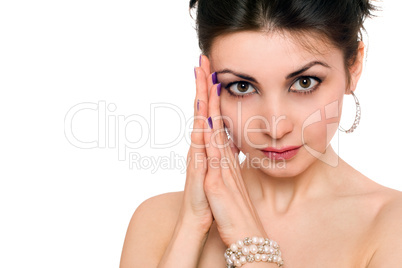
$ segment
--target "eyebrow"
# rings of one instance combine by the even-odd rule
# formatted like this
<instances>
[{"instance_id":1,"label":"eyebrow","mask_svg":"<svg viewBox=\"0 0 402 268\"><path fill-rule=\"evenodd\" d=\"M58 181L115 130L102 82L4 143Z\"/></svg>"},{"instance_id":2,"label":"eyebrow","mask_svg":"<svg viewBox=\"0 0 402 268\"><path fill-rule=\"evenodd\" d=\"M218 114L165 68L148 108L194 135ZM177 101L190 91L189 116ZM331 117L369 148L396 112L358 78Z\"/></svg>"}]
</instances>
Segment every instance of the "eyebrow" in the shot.
<instances>
[{"instance_id":1,"label":"eyebrow","mask_svg":"<svg viewBox=\"0 0 402 268\"><path fill-rule=\"evenodd\" d=\"M323 62L319 61L314 61L307 64L298 70L294 72L293 72L286 76L286 79L289 79L298 75L304 72L312 67L316 65L321 65L325 67L329 68L331 67L327 64Z\"/></svg>"},{"instance_id":2,"label":"eyebrow","mask_svg":"<svg viewBox=\"0 0 402 268\"><path fill-rule=\"evenodd\" d=\"M289 79L298 75L306 71L312 67L316 65L321 65L325 67L330 68L331 67L327 64L323 62L319 61L314 61L305 65L297 71L293 72L286 76L286 79ZM232 70L226 68L222 70L215 72L218 74L228 74L226 73L232 74L242 79L250 81L255 83L258 84L257 80L253 77L245 74L236 72Z\"/></svg>"},{"instance_id":3,"label":"eyebrow","mask_svg":"<svg viewBox=\"0 0 402 268\"><path fill-rule=\"evenodd\" d=\"M227 73L232 74L242 79L250 81L255 83L258 84L257 80L254 78L248 75L242 73L238 73L233 71L229 69L224 69L220 71L217 71L217 74L222 74Z\"/></svg>"}]
</instances>

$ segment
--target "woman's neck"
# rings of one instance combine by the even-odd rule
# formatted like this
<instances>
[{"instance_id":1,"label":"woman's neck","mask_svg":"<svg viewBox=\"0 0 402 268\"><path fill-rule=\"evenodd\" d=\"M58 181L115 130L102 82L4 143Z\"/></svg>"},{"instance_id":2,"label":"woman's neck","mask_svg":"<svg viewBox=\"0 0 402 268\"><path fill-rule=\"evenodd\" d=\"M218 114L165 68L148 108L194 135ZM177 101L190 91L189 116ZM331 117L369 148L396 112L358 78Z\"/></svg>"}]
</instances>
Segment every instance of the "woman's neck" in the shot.
<instances>
[{"instance_id":1,"label":"woman's neck","mask_svg":"<svg viewBox=\"0 0 402 268\"><path fill-rule=\"evenodd\" d=\"M249 193L250 197L254 203L263 203L265 208L276 214L282 214L287 212L293 207L297 206L308 199L316 199L321 197L325 197L332 193L342 185L343 175L347 165L334 151L330 145L321 159L318 159L305 170L297 175L290 177L272 177L259 168L253 168L243 164L241 166L241 172ZM331 165L331 161L333 164L336 159L337 165Z\"/></svg>"}]
</instances>

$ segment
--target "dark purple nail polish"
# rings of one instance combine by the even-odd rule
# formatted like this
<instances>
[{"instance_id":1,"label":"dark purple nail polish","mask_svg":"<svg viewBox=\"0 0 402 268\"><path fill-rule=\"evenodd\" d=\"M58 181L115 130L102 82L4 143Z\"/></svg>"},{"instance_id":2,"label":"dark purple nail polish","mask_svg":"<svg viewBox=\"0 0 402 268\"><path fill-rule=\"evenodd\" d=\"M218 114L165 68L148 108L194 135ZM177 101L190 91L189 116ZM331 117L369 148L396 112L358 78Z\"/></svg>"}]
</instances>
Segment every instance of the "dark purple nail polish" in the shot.
<instances>
[{"instance_id":1,"label":"dark purple nail polish","mask_svg":"<svg viewBox=\"0 0 402 268\"><path fill-rule=\"evenodd\" d=\"M212 80L213 84L217 84L218 80L217 82L217 74L215 71L212 75Z\"/></svg>"},{"instance_id":2,"label":"dark purple nail polish","mask_svg":"<svg viewBox=\"0 0 402 268\"><path fill-rule=\"evenodd\" d=\"M220 82L217 86L217 95L220 96L221 90L221 84Z\"/></svg>"},{"instance_id":3,"label":"dark purple nail polish","mask_svg":"<svg viewBox=\"0 0 402 268\"><path fill-rule=\"evenodd\" d=\"M202 53L199 58L199 65L201 68L202 58Z\"/></svg>"},{"instance_id":4,"label":"dark purple nail polish","mask_svg":"<svg viewBox=\"0 0 402 268\"><path fill-rule=\"evenodd\" d=\"M213 129L213 125L211 117L208 118L208 123L210 128Z\"/></svg>"},{"instance_id":5,"label":"dark purple nail polish","mask_svg":"<svg viewBox=\"0 0 402 268\"><path fill-rule=\"evenodd\" d=\"M197 99L197 111L199 111L199 99Z\"/></svg>"},{"instance_id":6,"label":"dark purple nail polish","mask_svg":"<svg viewBox=\"0 0 402 268\"><path fill-rule=\"evenodd\" d=\"M195 78L197 78L196 69L196 67L194 67L194 72Z\"/></svg>"}]
</instances>

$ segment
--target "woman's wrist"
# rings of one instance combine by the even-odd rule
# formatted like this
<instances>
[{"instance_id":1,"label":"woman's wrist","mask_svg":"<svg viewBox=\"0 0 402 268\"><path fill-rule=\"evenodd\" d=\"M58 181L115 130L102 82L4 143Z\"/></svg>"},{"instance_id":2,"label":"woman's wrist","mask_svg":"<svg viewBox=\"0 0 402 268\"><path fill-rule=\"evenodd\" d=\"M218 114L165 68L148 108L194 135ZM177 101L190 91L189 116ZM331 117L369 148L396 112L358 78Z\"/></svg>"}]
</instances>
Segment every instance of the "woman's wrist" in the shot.
<instances>
[{"instance_id":1,"label":"woman's wrist","mask_svg":"<svg viewBox=\"0 0 402 268\"><path fill-rule=\"evenodd\" d=\"M281 256L281 252L279 246L277 242L267 238L254 236L253 238L247 237L241 240L238 240L230 245L225 252L224 256L228 267L241 267L247 264L256 262L269 263L273 263L280 267L284 264Z\"/></svg>"},{"instance_id":2,"label":"woman's wrist","mask_svg":"<svg viewBox=\"0 0 402 268\"><path fill-rule=\"evenodd\" d=\"M202 223L202 221L193 217L185 216L187 217L183 217L178 220L175 227L173 236L184 235L190 236L198 241L204 240L207 235L208 235L210 228L211 225Z\"/></svg>"},{"instance_id":3,"label":"woman's wrist","mask_svg":"<svg viewBox=\"0 0 402 268\"><path fill-rule=\"evenodd\" d=\"M176 224L175 231L182 229L190 230L198 236L203 237L209 233L210 228L212 224L212 216L209 220L207 217L199 217L188 213L188 214L181 216L178 220Z\"/></svg>"},{"instance_id":4,"label":"woman's wrist","mask_svg":"<svg viewBox=\"0 0 402 268\"><path fill-rule=\"evenodd\" d=\"M234 243L238 242L240 238L242 240L245 238L261 237L264 238L268 237L268 236L265 231L260 229L261 228L256 227L254 228L250 227L248 228L244 228L244 231L238 230L232 234L230 238L226 237L224 243L228 248Z\"/></svg>"}]
</instances>

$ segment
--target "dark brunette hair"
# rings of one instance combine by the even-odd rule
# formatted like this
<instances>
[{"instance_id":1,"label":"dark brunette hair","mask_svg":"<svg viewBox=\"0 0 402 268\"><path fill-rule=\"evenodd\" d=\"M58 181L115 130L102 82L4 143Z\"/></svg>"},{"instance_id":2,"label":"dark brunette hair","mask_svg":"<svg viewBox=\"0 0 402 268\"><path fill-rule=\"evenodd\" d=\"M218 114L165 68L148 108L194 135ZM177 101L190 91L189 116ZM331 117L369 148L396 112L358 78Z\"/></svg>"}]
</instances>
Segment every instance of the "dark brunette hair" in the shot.
<instances>
[{"instance_id":1,"label":"dark brunette hair","mask_svg":"<svg viewBox=\"0 0 402 268\"><path fill-rule=\"evenodd\" d=\"M370 17L376 8L367 0L190 0L190 9L197 7L196 26L200 48L203 54L209 55L212 44L215 38L221 35L234 32L253 30L258 31L262 30L287 31L296 35L308 32L313 32L325 37L344 53L345 68L349 67L355 63L358 50L358 41L362 40L363 23L366 17Z\"/></svg>"}]
</instances>

